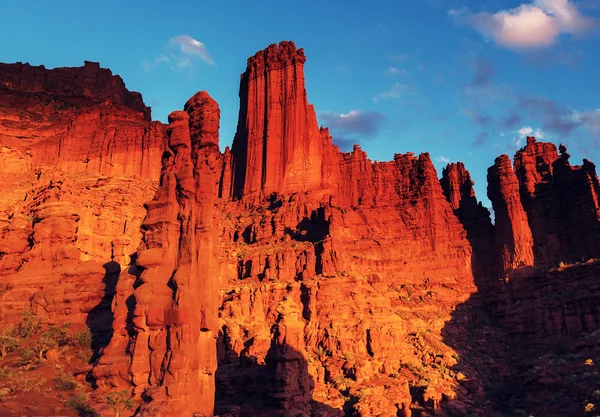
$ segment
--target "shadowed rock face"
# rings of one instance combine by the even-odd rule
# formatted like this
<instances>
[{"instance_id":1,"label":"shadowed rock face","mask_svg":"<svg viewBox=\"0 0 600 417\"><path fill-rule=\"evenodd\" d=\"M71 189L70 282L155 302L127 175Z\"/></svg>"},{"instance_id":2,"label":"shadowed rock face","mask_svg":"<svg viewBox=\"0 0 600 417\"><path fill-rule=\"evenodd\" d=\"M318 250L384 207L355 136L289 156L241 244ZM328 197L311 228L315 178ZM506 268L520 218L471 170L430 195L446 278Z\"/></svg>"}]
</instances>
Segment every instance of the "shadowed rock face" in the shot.
<instances>
[{"instance_id":1,"label":"shadowed rock face","mask_svg":"<svg viewBox=\"0 0 600 417\"><path fill-rule=\"evenodd\" d=\"M514 156L514 168L507 154L499 157L488 171L488 194L495 212L495 225L475 195L470 175L462 163L450 164L439 179L428 154L396 154L390 162L372 162L358 146L346 154L333 145L328 128L319 128L304 85L304 51L286 41L251 56L241 77L239 125L232 149L219 150L219 105L205 92L199 92L169 116L169 125L149 121L149 109L110 72L88 62L83 68L47 70L20 64L0 66L0 110L0 191L0 317L3 323L15 323L27 308L47 318L47 323L86 323L94 333L97 355L90 374L96 389L89 397L101 415L110 415L101 394L125 388L137 405L131 414L151 416L200 415L244 416L509 415L519 408L537 416L557 405L558 415L576 415L597 379L556 368L549 379L544 359L567 347L594 359L594 333L600 326L596 260L600 247L598 219L599 182L592 162L571 167L566 149L528 138L527 145ZM577 387L576 400L552 403L570 380ZM532 386L554 398L545 404L531 392Z\"/></svg>"}]
</instances>

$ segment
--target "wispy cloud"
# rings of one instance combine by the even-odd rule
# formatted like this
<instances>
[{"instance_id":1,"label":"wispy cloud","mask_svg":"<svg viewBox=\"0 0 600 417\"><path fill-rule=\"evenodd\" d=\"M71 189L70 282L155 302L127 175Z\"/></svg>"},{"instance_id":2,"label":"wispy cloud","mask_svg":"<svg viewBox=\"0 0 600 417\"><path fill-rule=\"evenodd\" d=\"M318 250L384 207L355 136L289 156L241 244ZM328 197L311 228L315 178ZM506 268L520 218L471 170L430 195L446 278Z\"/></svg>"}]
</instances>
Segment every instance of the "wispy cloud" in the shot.
<instances>
[{"instance_id":1,"label":"wispy cloud","mask_svg":"<svg viewBox=\"0 0 600 417\"><path fill-rule=\"evenodd\" d=\"M405 75L409 72L406 69L394 67L388 67L384 72L385 75L392 76L398 76Z\"/></svg>"},{"instance_id":2,"label":"wispy cloud","mask_svg":"<svg viewBox=\"0 0 600 417\"><path fill-rule=\"evenodd\" d=\"M141 65L143 70L147 72L158 66L163 64L168 65L170 69L179 72L189 71L195 69L197 61L202 61L209 65L216 65L204 44L189 35L179 35L171 38L168 42L164 52L150 60L146 59L142 61Z\"/></svg>"},{"instance_id":3,"label":"wispy cloud","mask_svg":"<svg viewBox=\"0 0 600 417\"><path fill-rule=\"evenodd\" d=\"M371 111L352 110L346 114L341 113L339 114L331 112L324 112L320 114L321 118L330 129L340 131L345 133L358 134L367 137L371 137L377 134L385 118L383 114L377 112Z\"/></svg>"},{"instance_id":4,"label":"wispy cloud","mask_svg":"<svg viewBox=\"0 0 600 417\"><path fill-rule=\"evenodd\" d=\"M489 115L481 113L471 109L461 109L461 113L467 116L468 117L477 124L485 127L489 125L492 121L492 117Z\"/></svg>"},{"instance_id":5,"label":"wispy cloud","mask_svg":"<svg viewBox=\"0 0 600 417\"><path fill-rule=\"evenodd\" d=\"M535 129L530 126L524 126L517 130L516 134L513 138L513 142L517 147L521 147L525 143L525 139L529 136L533 136L539 139L544 139L544 132L540 129Z\"/></svg>"},{"instance_id":6,"label":"wispy cloud","mask_svg":"<svg viewBox=\"0 0 600 417\"><path fill-rule=\"evenodd\" d=\"M478 87L482 87L490 85L491 79L495 73L495 69L490 61L482 59L476 59L474 62L474 76L473 80L470 85Z\"/></svg>"},{"instance_id":7,"label":"wispy cloud","mask_svg":"<svg viewBox=\"0 0 600 417\"><path fill-rule=\"evenodd\" d=\"M397 99L410 96L418 98L421 97L414 90L412 86L407 84L403 84L399 82L395 82L389 89L385 91L378 94L377 96L373 97L373 101L377 102L381 100L392 99Z\"/></svg>"},{"instance_id":8,"label":"wispy cloud","mask_svg":"<svg viewBox=\"0 0 600 417\"><path fill-rule=\"evenodd\" d=\"M486 142L489 136L489 132L480 132L476 137L475 141L471 144L472 149L473 148L478 148L483 146Z\"/></svg>"},{"instance_id":9,"label":"wispy cloud","mask_svg":"<svg viewBox=\"0 0 600 417\"><path fill-rule=\"evenodd\" d=\"M444 156L440 156L435 159L435 160L440 163L446 164L450 163L450 159Z\"/></svg>"},{"instance_id":10,"label":"wispy cloud","mask_svg":"<svg viewBox=\"0 0 600 417\"><path fill-rule=\"evenodd\" d=\"M598 20L581 13L576 4L568 0L535 0L529 4L524 4L512 9L501 10L495 13L489 13L485 12L475 13L465 9L451 9L448 13L457 23L469 26L493 41L499 46L515 50L524 50L547 47L553 45L561 34L580 36L587 34L593 29L598 27Z\"/></svg>"},{"instance_id":11,"label":"wispy cloud","mask_svg":"<svg viewBox=\"0 0 600 417\"><path fill-rule=\"evenodd\" d=\"M320 114L320 118L324 125L328 126L332 132L334 142L344 151L351 149L353 144L366 140L372 139L378 134L381 127L386 118L383 114L377 112L365 110L352 110L347 113L324 112Z\"/></svg>"},{"instance_id":12,"label":"wispy cloud","mask_svg":"<svg viewBox=\"0 0 600 417\"><path fill-rule=\"evenodd\" d=\"M555 101L544 96L528 95L517 97L517 107L522 111L532 116L540 119L544 130L553 132L563 136L568 135L577 128L585 125L582 119L578 117L577 113L570 107L561 105Z\"/></svg>"},{"instance_id":13,"label":"wispy cloud","mask_svg":"<svg viewBox=\"0 0 600 417\"><path fill-rule=\"evenodd\" d=\"M204 44L188 35L181 35L173 37L169 41L169 45L179 48L181 54L192 57L197 57L201 59L210 65L214 65L214 61L208 52Z\"/></svg>"},{"instance_id":14,"label":"wispy cloud","mask_svg":"<svg viewBox=\"0 0 600 417\"><path fill-rule=\"evenodd\" d=\"M579 122L584 124L593 138L600 140L600 108L595 109L586 111L581 113L574 112L573 118Z\"/></svg>"}]
</instances>

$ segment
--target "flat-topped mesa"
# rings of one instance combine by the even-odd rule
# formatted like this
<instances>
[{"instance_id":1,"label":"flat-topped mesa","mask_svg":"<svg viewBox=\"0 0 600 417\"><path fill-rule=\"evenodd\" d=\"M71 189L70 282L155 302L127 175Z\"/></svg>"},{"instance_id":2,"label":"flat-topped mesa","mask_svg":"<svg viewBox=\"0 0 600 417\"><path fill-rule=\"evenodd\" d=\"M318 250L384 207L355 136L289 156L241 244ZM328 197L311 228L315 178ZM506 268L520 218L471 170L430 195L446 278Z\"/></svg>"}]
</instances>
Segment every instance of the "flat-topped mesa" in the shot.
<instances>
[{"instance_id":1,"label":"flat-topped mesa","mask_svg":"<svg viewBox=\"0 0 600 417\"><path fill-rule=\"evenodd\" d=\"M142 113L147 121L151 121L151 109L144 104L141 94L127 89L121 77L113 74L109 69L101 68L99 63L86 61L83 67L62 67L48 70L43 66L32 66L28 63L0 64L0 87L25 92L39 92L86 98L99 101L110 101L117 105L124 106Z\"/></svg>"},{"instance_id":2,"label":"flat-topped mesa","mask_svg":"<svg viewBox=\"0 0 600 417\"><path fill-rule=\"evenodd\" d=\"M500 273L507 274L510 270L534 265L533 245L533 237L529 226L527 214L523 208L520 197L519 184L508 155L502 155L495 159L495 164L488 169L488 197L492 203L495 215L495 243L500 265Z\"/></svg>"},{"instance_id":3,"label":"flat-topped mesa","mask_svg":"<svg viewBox=\"0 0 600 417\"><path fill-rule=\"evenodd\" d=\"M491 222L489 210L477 201L473 186L474 184L469 173L462 162L448 164L444 169L440 182L445 195L464 228L473 251L473 272L476 283L481 291L491 283L490 279L495 273L495 258L493 252L494 227Z\"/></svg>"},{"instance_id":4,"label":"flat-topped mesa","mask_svg":"<svg viewBox=\"0 0 600 417\"><path fill-rule=\"evenodd\" d=\"M246 70L241 77L240 94L240 108L237 132L232 146L233 164L233 185L232 196L238 198L242 196L261 192L265 195L273 193L299 192L316 189L322 187L323 177L322 172L324 145L332 146L328 136L320 133L313 106L308 103L305 86L304 71L305 56L302 49L296 49L294 42L282 42L278 45L273 44L249 58Z\"/></svg>"}]
</instances>

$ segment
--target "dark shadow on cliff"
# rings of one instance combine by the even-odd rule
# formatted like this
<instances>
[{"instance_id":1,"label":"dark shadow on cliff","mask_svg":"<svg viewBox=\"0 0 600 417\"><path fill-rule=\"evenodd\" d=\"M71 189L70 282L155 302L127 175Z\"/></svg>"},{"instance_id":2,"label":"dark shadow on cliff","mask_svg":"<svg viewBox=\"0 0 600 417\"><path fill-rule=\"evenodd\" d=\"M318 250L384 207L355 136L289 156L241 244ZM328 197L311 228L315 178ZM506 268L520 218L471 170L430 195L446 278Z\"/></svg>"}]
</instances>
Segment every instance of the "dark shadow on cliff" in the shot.
<instances>
[{"instance_id":1,"label":"dark shadow on cliff","mask_svg":"<svg viewBox=\"0 0 600 417\"><path fill-rule=\"evenodd\" d=\"M582 310L575 306L587 302L590 315L594 304L593 298L600 285L595 286L592 294L585 298L585 293L593 291L586 276L598 277L593 265L576 266L577 271L570 273L562 271L522 269L511 275L511 281L489 283L458 305L442 331L444 342L458 352L460 361L451 369L459 374L455 400L440 403L438 414L447 416L560 417L585 416L585 405L594 399L594 393L600 385L597 363L600 359L600 329L590 327L578 329L580 333L567 331L567 318L561 317L570 308ZM563 328L553 330L550 326L557 320L563 323ZM584 316L579 314L582 323ZM570 325L577 328L576 323Z\"/></svg>"},{"instance_id":2,"label":"dark shadow on cliff","mask_svg":"<svg viewBox=\"0 0 600 417\"><path fill-rule=\"evenodd\" d=\"M308 364L306 358L299 352L286 347L288 355L295 356L300 360L294 360L292 366L286 361L274 359L276 347L273 341L266 355L266 363L259 364L256 357L244 355L254 341L249 340L239 356L231 347L230 342L221 330L217 346L219 362L216 377L216 391L215 414L240 417L262 416L267 417L285 417L306 416L300 411L304 405L309 409L310 415L316 417L339 417L343 415L342 411L314 400L307 402L303 401L304 393L311 399L314 386L314 382L308 372ZM302 386L303 382L298 383L303 377L307 379L309 391L305 393Z\"/></svg>"},{"instance_id":3,"label":"dark shadow on cliff","mask_svg":"<svg viewBox=\"0 0 600 417\"><path fill-rule=\"evenodd\" d=\"M92 336L92 349L93 353L88 362L93 363L98 357L100 350L108 345L112 336L112 331L113 313L111 307L113 298L116 292L116 287L120 272L120 265L116 262L112 261L103 265L105 272L103 282L105 285L102 300L89 312L86 320L86 324L90 331Z\"/></svg>"}]
</instances>

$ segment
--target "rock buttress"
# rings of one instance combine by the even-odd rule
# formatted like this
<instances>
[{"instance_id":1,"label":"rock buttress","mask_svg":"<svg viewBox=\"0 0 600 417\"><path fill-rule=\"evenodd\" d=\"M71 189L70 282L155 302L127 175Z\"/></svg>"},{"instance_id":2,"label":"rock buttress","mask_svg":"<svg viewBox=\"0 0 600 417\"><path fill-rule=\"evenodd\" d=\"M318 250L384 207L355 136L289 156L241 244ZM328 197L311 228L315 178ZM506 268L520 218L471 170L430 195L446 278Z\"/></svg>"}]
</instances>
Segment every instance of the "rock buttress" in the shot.
<instances>
[{"instance_id":1,"label":"rock buttress","mask_svg":"<svg viewBox=\"0 0 600 417\"><path fill-rule=\"evenodd\" d=\"M214 256L214 201L217 195L220 160L218 149L219 108L206 92L199 92L185 104L186 111L174 111L169 117L169 145L163 156L163 167L160 186L154 199L147 204L147 214L142 227L144 235L135 266L142 271L139 280L141 284L135 288L129 309L123 308L126 297L118 293L113 308L115 312L115 336L105 352L112 354L101 358L94 372L96 377L104 380L99 385L124 385L114 374L133 383L136 398L142 396L146 399L140 410L140 415L213 415L215 390L217 314L219 300L217 286L218 273ZM131 354L128 374L123 377L123 370L116 359L121 353L124 346ZM131 332L128 343L122 328L127 326L127 319L119 317L126 313L134 306ZM130 280L124 278L122 290L131 292Z\"/></svg>"}]
</instances>

